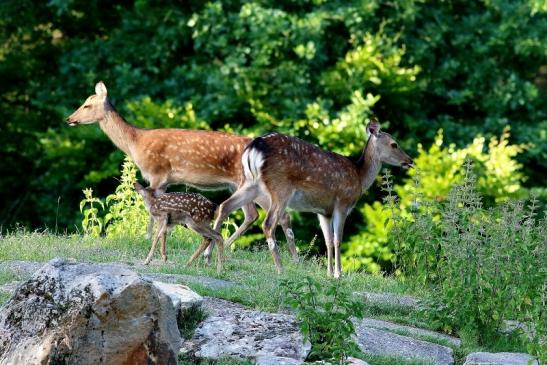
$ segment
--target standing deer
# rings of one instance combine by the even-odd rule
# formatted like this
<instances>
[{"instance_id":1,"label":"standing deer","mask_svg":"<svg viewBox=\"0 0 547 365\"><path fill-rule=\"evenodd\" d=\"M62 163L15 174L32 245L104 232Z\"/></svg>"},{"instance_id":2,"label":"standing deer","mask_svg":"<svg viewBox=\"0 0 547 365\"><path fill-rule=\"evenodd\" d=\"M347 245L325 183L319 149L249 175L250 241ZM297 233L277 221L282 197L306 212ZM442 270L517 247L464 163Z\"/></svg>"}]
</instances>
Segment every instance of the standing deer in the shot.
<instances>
[{"instance_id":1,"label":"standing deer","mask_svg":"<svg viewBox=\"0 0 547 365\"><path fill-rule=\"evenodd\" d=\"M296 138L276 133L256 138L247 146L242 156L242 163L244 170L244 182L230 198L220 205L215 223L215 228L219 227L222 222L231 212L265 194L271 201L263 227L277 270L281 272L282 266L275 240L274 231L287 206L297 211L317 213L327 248L328 276L341 277L340 245L342 240L344 224L348 215L363 192L371 186L380 170L382 163L409 168L414 162L400 147L390 134L380 131L380 125L374 118L367 126L368 140L358 161L354 163L344 156L323 150L316 146ZM333 244L335 262L333 271Z\"/></svg>"},{"instance_id":2,"label":"standing deer","mask_svg":"<svg viewBox=\"0 0 547 365\"><path fill-rule=\"evenodd\" d=\"M158 231L156 236L152 241L151 249L144 262L146 266L152 259L157 243L161 240L161 252L163 260L167 261L166 244L166 238L169 232L178 224L183 224L203 236L203 240L200 246L188 261L188 266L213 242L218 243L217 264L217 272L222 271L224 259L222 237L218 232L212 229L210 225L213 220L217 205L210 201L202 195L194 193L165 193L156 197L155 192L151 187L145 188L138 183L134 183L135 189L143 198L145 206L151 216L158 224Z\"/></svg>"},{"instance_id":3,"label":"standing deer","mask_svg":"<svg viewBox=\"0 0 547 365\"><path fill-rule=\"evenodd\" d=\"M174 129L144 129L136 127L126 122L109 101L105 84L99 81L95 87L95 95L91 95L66 121L71 126L98 122L100 127L116 146L132 159L157 195L164 193L169 184L184 183L200 189L220 189L227 188L233 191L242 183L241 154L251 138L219 132L196 130ZM242 207L245 216L243 224L226 240L225 246L228 246L247 230L250 225L259 217L254 202L250 201ZM288 214L283 214L280 223L285 233L290 251L294 259L298 259ZM257 196L256 202L267 210L270 202L265 196ZM154 219L150 217L147 232L150 239L152 234ZM210 259L211 247L207 252L206 259Z\"/></svg>"}]
</instances>

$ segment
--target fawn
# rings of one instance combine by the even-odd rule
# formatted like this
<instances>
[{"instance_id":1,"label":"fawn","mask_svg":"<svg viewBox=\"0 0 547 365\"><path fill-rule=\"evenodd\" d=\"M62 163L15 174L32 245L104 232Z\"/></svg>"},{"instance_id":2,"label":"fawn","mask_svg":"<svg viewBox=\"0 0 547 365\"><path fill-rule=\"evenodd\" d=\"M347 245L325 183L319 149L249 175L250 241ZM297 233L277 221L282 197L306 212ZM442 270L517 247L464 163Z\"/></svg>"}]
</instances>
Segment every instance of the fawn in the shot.
<instances>
[{"instance_id":1,"label":"fawn","mask_svg":"<svg viewBox=\"0 0 547 365\"><path fill-rule=\"evenodd\" d=\"M317 213L327 248L328 264L328 275L339 279L341 272L340 248L345 220L362 194L372 185L383 163L407 169L413 165L413 161L399 146L392 136L380 130L380 125L376 119L372 119L366 128L369 137L358 161L354 162L343 156L327 151L297 138L275 133L256 138L246 148L242 156L242 163L245 181L231 197L220 205L214 227L216 230L229 213L250 202L258 196L269 196L270 204L263 225L264 232L278 272L282 272L282 266L275 240L274 231L280 219L287 207L303 212ZM335 261L333 266L333 247Z\"/></svg>"},{"instance_id":2,"label":"fawn","mask_svg":"<svg viewBox=\"0 0 547 365\"><path fill-rule=\"evenodd\" d=\"M164 193L156 196L155 190L151 187L145 188L137 182L134 185L136 191L143 197L145 206L150 215L158 224L158 231L156 237L153 239L150 251L143 264L147 265L152 259L157 243L161 238L161 252L163 260L167 261L166 246L166 238L168 233L178 224L183 224L203 236L203 240L200 246L188 261L187 266L191 265L194 260L212 243L218 243L217 264L217 271L222 271L224 258L223 240L220 234L216 231L212 229L210 225L214 218L217 205L200 194L194 193L180 193L176 192L168 193Z\"/></svg>"}]
</instances>

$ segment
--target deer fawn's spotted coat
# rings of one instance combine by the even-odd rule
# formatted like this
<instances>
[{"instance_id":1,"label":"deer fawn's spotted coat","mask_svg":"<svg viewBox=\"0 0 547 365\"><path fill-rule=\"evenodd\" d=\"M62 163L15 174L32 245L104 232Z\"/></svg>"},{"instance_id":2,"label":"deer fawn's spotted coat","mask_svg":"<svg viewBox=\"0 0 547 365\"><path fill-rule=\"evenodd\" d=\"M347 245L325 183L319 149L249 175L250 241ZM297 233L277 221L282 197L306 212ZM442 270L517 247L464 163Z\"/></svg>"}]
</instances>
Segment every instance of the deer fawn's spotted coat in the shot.
<instances>
[{"instance_id":1,"label":"deer fawn's spotted coat","mask_svg":"<svg viewBox=\"0 0 547 365\"><path fill-rule=\"evenodd\" d=\"M150 215L158 224L158 231L156 237L153 239L150 251L143 264L148 264L152 258L158 241L161 239L161 251L164 262L167 260L166 245L166 238L169 232L178 224L182 224L202 235L204 239L202 243L187 263L188 266L207 248L211 242L219 243L217 270L221 272L223 264L223 249L222 238L219 233L212 229L210 225L214 218L217 205L210 201L202 195L195 193L166 193L156 196L153 188L145 188L141 185L135 182L135 190L143 197L145 205Z\"/></svg>"}]
</instances>

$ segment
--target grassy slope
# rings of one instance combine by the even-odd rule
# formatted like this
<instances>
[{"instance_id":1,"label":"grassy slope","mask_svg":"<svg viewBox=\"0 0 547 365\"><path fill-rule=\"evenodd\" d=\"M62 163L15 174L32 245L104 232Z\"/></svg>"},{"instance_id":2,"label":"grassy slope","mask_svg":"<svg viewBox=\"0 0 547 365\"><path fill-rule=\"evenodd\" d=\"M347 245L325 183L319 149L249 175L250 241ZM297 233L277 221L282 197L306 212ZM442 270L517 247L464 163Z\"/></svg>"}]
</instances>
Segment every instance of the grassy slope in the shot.
<instances>
[{"instance_id":1,"label":"grassy slope","mask_svg":"<svg viewBox=\"0 0 547 365\"><path fill-rule=\"evenodd\" d=\"M285 270L284 275L277 275L270 255L266 248L252 252L247 250L227 251L227 258L224 272L218 274L213 267L208 267L200 263L190 268L186 268L185 263L199 243L199 237L185 230L178 230L168 241L168 263L163 263L159 258L159 248L152 263L145 268L141 263L151 246L145 238L125 238L121 239L99 238L85 238L76 235L66 236L35 232L31 233L19 232L0 237L0 262L8 260L21 260L45 262L56 257L68 258L83 262L120 262L132 265L136 271L207 276L231 281L244 286L221 289L212 289L202 285L191 284L192 289L203 295L218 297L241 303L257 309L275 312L285 308L279 286L280 280L284 278L298 278L308 275L321 282L333 280L327 277L323 259L305 258L298 263L290 261L285 245L281 249ZM397 279L361 273L346 273L340 281L340 285L345 285L355 292L363 291L402 294L409 294L419 297L428 296L426 291L417 292ZM394 306L369 305L366 310L366 316L424 327L429 326L421 320L419 314ZM372 365L381 365L386 364L399 365L421 364L421 362L410 362L379 356L363 356ZM472 340L468 341L464 338L463 348L455 350L456 364L461 364L465 353L478 350ZM0 284L23 280L28 276L0 270ZM8 300L8 295L0 293L0 305ZM230 365L233 360L226 360Z\"/></svg>"}]
</instances>

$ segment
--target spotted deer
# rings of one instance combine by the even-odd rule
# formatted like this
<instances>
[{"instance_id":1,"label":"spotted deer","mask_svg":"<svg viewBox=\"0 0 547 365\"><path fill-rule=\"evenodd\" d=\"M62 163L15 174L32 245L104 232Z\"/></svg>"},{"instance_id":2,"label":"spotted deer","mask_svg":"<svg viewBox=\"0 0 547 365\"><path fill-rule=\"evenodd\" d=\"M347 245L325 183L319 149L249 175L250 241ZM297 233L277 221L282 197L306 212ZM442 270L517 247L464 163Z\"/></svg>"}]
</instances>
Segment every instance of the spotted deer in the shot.
<instances>
[{"instance_id":1,"label":"spotted deer","mask_svg":"<svg viewBox=\"0 0 547 365\"><path fill-rule=\"evenodd\" d=\"M141 171L143 178L150 183L149 187L155 190L157 195L165 192L169 184L183 183L201 189L226 189L235 190L242 182L241 154L251 138L221 132L167 128L161 129L144 129L133 126L120 115L108 99L106 85L102 82L98 82L95 87L95 94L88 97L84 103L71 115L66 120L69 126L97 123L115 145L132 159ZM229 246L235 239L245 232L258 217L256 206L251 202L242 206L245 217L244 221L234 233L226 240L225 245ZM279 223L284 230L291 253L296 260L297 254L288 215L284 214ZM264 208L268 209L269 201L265 196L257 196L256 202ZM150 217L147 232L150 239L152 234L154 219ZM207 259L210 258L211 247L207 252Z\"/></svg>"},{"instance_id":2,"label":"spotted deer","mask_svg":"<svg viewBox=\"0 0 547 365\"><path fill-rule=\"evenodd\" d=\"M317 213L327 248L327 264L328 276L341 277L340 247L345 220L361 195L372 185L383 163L402 167L406 169L412 166L413 161L399 146L392 136L380 130L380 124L374 118L366 127L369 137L358 161L354 162L341 155L323 150L318 147L297 138L275 133L256 138L247 146L242 156L244 175L244 182L231 197L220 205L215 224L216 229L231 212L252 201L258 196L267 196L271 201L263 227L269 247L278 272L282 272L282 265L275 240L274 231L282 215L288 207L297 211ZM333 270L333 247L335 261Z\"/></svg>"},{"instance_id":3,"label":"spotted deer","mask_svg":"<svg viewBox=\"0 0 547 365\"><path fill-rule=\"evenodd\" d=\"M152 241L151 248L144 262L145 265L149 264L154 254L157 243L161 240L161 254L164 261L167 261L166 244L166 238L168 234L176 225L180 224L185 225L204 237L202 243L186 264L189 265L213 242L218 243L217 271L222 271L224 258L223 257L223 240L221 235L210 227L213 220L217 205L200 194L194 193L181 193L175 192L162 194L158 196L155 195L155 190L149 187L145 188L137 182L134 185L136 191L143 197L145 206L150 215L158 224L158 229L156 237Z\"/></svg>"}]
</instances>

